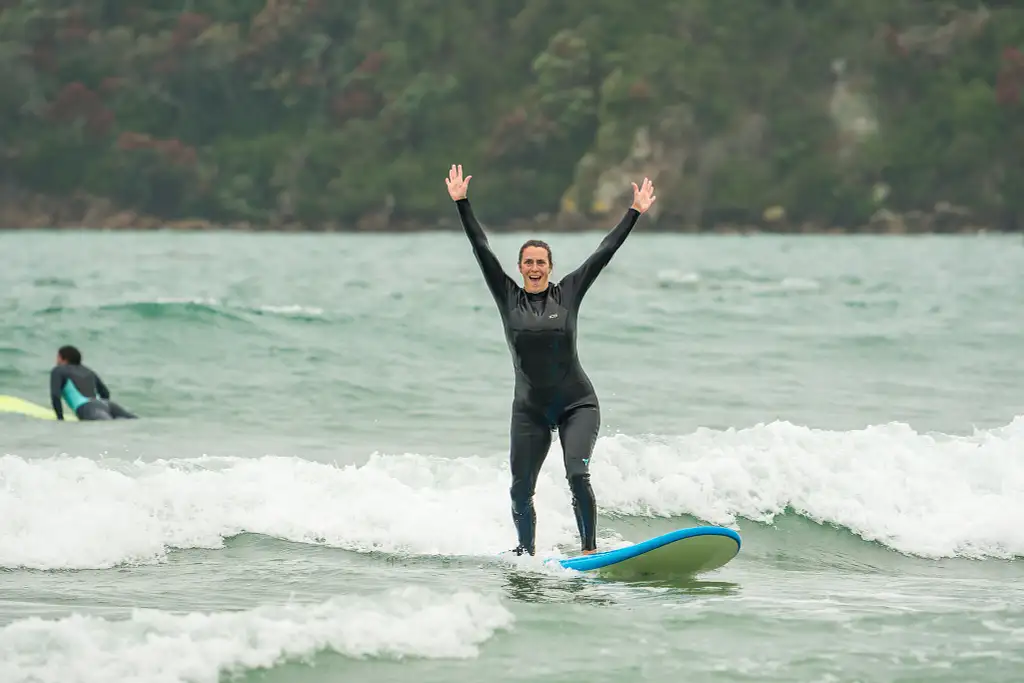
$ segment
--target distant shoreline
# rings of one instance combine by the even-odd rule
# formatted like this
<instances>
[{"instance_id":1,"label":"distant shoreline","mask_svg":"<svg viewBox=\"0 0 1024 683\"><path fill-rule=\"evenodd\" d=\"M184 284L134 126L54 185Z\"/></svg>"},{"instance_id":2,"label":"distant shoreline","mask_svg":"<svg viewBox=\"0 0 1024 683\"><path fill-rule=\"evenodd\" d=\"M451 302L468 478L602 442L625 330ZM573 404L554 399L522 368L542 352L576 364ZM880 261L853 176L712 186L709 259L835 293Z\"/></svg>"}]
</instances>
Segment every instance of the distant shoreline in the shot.
<instances>
[{"instance_id":1,"label":"distant shoreline","mask_svg":"<svg viewBox=\"0 0 1024 683\"><path fill-rule=\"evenodd\" d=\"M0 234L36 232L89 232L100 233L111 232L139 234L161 232L208 233L296 234L406 235L420 233L445 233L462 231L456 226L426 226L414 229L381 229L377 230L335 229L330 230L311 228L306 229L241 227L230 224L223 225L211 224L200 227L186 227L170 222L165 225L153 227L112 227L77 225L14 227L0 226ZM1008 235L1024 235L1024 231L1004 229L982 226L967 226L954 230L902 231L878 231L865 228L857 229L835 228L805 229L768 229L738 226L713 226L697 230L689 229L662 229L641 231L647 234L705 236L722 235L751 236L755 235L804 236L820 235L847 236L918 236L991 234ZM611 227L596 224L589 228L569 231L560 231L549 225L534 225L521 224L513 228L498 226L487 226L487 231L492 234L519 234L531 232L556 232L564 234L606 233Z\"/></svg>"},{"instance_id":2,"label":"distant shoreline","mask_svg":"<svg viewBox=\"0 0 1024 683\"><path fill-rule=\"evenodd\" d=\"M40 195L24 196L0 198L0 231L11 232L30 230L60 231L65 230L144 232L154 231L208 232L392 234L456 231L461 229L454 215L440 216L434 222L399 220L383 215L367 215L352 223L330 222L310 225L295 221L281 221L274 224L259 224L248 222L218 223L200 218L167 220L130 210L119 209L104 199L80 196L57 201ZM670 229L668 221L645 221L643 232L666 234L725 234L844 235L973 234L982 233L1017 234L1023 231L987 225L972 217L969 210L944 204L931 211L910 211L900 214L880 209L868 224L852 227L837 227L808 222L797 223L780 220L765 220L750 224L676 225ZM501 223L485 222L485 229L495 234L526 232L607 232L618 219L619 215L593 216L540 214L531 219L522 219Z\"/></svg>"},{"instance_id":3,"label":"distant shoreline","mask_svg":"<svg viewBox=\"0 0 1024 683\"><path fill-rule=\"evenodd\" d=\"M371 229L361 229L357 227L287 225L275 226L260 226L242 223L220 224L202 220L158 221L154 220L138 224L89 224L72 222L56 225L37 224L21 226L0 225L0 233L10 233L36 231L53 232L115 232L132 233L155 232L299 234L361 234L404 235L418 233L461 232L461 227L455 221L439 222L434 225L392 225ZM644 228L642 232L650 234L701 235L883 235L898 236L917 235L1024 234L1021 230L1004 229L985 225L965 225L941 229L886 229L871 225L850 228L808 225L784 226L734 225L723 224L697 227L686 226L669 229L661 226ZM603 233L609 231L613 222L590 220L586 224L567 229L550 221L518 221L508 224L489 224L484 227L490 234L511 234L537 232L569 234L578 233Z\"/></svg>"}]
</instances>

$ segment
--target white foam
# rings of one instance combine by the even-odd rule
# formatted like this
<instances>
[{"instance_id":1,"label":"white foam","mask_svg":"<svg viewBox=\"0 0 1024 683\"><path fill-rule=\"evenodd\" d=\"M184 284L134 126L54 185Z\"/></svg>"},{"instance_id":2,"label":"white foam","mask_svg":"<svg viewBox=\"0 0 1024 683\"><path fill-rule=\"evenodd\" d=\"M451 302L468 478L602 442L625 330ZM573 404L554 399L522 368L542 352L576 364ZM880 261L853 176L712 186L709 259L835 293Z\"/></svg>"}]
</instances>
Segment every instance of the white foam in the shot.
<instances>
[{"instance_id":1,"label":"white foam","mask_svg":"<svg viewBox=\"0 0 1024 683\"><path fill-rule=\"evenodd\" d=\"M268 313L273 313L285 315L318 316L323 316L324 310L319 307L304 306L295 304L289 305L262 305L258 307L258 310Z\"/></svg>"},{"instance_id":2,"label":"white foam","mask_svg":"<svg viewBox=\"0 0 1024 683\"><path fill-rule=\"evenodd\" d=\"M155 610L133 610L128 619L112 620L77 614L56 620L23 619L0 629L0 680L10 683L216 683L224 673L272 667L288 660L304 660L326 650L350 657L374 657L471 658L479 655L479 646L501 629L511 629L515 618L497 599L466 591L446 595L411 586L381 596L339 597L317 604L291 604L234 612L178 614Z\"/></svg>"},{"instance_id":3,"label":"white foam","mask_svg":"<svg viewBox=\"0 0 1024 683\"><path fill-rule=\"evenodd\" d=\"M123 563L160 561L171 548L218 548L227 537L246 532L361 551L372 550L415 554L494 555L516 544L509 513L507 460L502 456L449 459L411 454L388 456L376 454L363 466L338 467L292 458L206 458L148 463L101 463L80 457L28 461L11 454L0 459L0 567L103 568ZM600 439L592 463L593 483L602 511L638 515L692 515L715 524L734 525L741 517L767 523L789 508L813 520L835 524L900 551L927 556L1005 557L1024 553L1024 417L1003 428L966 437L924 436L898 423L852 432L831 432L778 423L739 430L703 430L681 437L609 437ZM557 441L537 486L538 550L547 553L579 543ZM603 526L602 546L622 543Z\"/></svg>"},{"instance_id":4,"label":"white foam","mask_svg":"<svg viewBox=\"0 0 1024 683\"><path fill-rule=\"evenodd\" d=\"M375 456L364 466L339 468L293 458L208 458L150 463L121 463L119 470L82 457L27 461L15 456L0 457L0 559L0 566L44 568L104 568L123 563L159 561L169 548L221 548L223 539L247 531L300 542L323 543L354 550L377 550L423 554L494 554L515 545L510 525L507 475L497 463L477 458L450 460L413 455ZM566 538L575 525L568 508L542 522L543 539ZM554 486L549 476L541 485L544 490Z\"/></svg>"},{"instance_id":5,"label":"white foam","mask_svg":"<svg viewBox=\"0 0 1024 683\"><path fill-rule=\"evenodd\" d=\"M748 429L719 431L703 429L684 437L645 439L618 436L603 443L602 460L608 462L597 477L604 506L623 513L665 515L688 513L717 524L732 525L741 517L768 523L788 508L813 520L843 526L868 540L877 541L899 551L925 556L1008 557L1024 553L1024 465L1024 416L1006 427L965 437L919 434L906 425L897 423L850 432L816 430L780 422Z\"/></svg>"},{"instance_id":6,"label":"white foam","mask_svg":"<svg viewBox=\"0 0 1024 683\"><path fill-rule=\"evenodd\" d=\"M324 309L320 307L295 304L265 304L252 306L239 303L227 303L217 298L209 297L171 297L163 296L152 299L135 299L128 302L135 304L155 303L161 305L187 304L217 308L232 309L244 311L254 311L269 314L274 314L288 316L309 316L318 317L324 315Z\"/></svg>"}]
</instances>

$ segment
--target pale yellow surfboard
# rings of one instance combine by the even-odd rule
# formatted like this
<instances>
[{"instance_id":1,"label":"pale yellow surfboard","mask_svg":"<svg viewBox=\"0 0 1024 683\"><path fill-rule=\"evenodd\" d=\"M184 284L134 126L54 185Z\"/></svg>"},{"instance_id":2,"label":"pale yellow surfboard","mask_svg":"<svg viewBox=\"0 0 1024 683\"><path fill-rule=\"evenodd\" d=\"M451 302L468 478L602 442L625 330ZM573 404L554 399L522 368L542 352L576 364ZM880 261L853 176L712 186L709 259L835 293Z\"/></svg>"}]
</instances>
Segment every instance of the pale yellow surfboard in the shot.
<instances>
[{"instance_id":1,"label":"pale yellow surfboard","mask_svg":"<svg viewBox=\"0 0 1024 683\"><path fill-rule=\"evenodd\" d=\"M14 413L36 418L40 419L57 420L52 408L44 407L23 399L17 397L6 395L0 395L0 413ZM65 406L63 413L65 421L77 421L78 419L74 412L69 408Z\"/></svg>"}]
</instances>

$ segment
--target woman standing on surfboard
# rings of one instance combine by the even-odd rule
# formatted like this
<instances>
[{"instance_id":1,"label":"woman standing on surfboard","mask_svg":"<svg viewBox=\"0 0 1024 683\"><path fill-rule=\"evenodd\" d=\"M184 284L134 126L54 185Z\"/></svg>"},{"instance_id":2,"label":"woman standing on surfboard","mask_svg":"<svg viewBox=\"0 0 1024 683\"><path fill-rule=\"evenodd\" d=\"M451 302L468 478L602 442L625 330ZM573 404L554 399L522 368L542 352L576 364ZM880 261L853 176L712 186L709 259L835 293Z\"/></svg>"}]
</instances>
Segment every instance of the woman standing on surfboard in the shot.
<instances>
[{"instance_id":1,"label":"woman standing on surfboard","mask_svg":"<svg viewBox=\"0 0 1024 683\"><path fill-rule=\"evenodd\" d=\"M618 225L604 239L593 254L557 284L548 283L553 264L550 246L539 240L528 240L519 250L519 270L524 280L521 287L504 272L471 208L467 195L471 175L464 178L461 165L452 165L446 183L488 287L498 307L515 369L515 385L510 428L511 504L518 537L517 555L535 553L535 514L533 499L536 483L551 442L551 432L557 429L563 449L565 468L584 554L596 551L596 504L589 478L589 464L600 426L600 407L593 385L579 363L576 346L578 310L585 294L629 234L641 214L647 211L655 199L652 183L646 177L639 188L633 182L634 200Z\"/></svg>"}]
</instances>

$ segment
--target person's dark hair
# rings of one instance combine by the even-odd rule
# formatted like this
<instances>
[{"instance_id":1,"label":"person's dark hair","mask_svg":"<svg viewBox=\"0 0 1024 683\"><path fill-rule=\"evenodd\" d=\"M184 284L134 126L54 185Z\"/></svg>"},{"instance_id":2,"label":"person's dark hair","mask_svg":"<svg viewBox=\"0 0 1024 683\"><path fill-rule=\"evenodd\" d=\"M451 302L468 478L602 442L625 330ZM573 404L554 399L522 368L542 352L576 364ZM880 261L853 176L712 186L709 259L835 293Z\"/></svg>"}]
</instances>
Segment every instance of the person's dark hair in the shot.
<instances>
[{"instance_id":1,"label":"person's dark hair","mask_svg":"<svg viewBox=\"0 0 1024 683\"><path fill-rule=\"evenodd\" d=\"M64 360L73 365L80 365L82 361L82 356L80 352L76 347L70 345L66 345L59 348L58 355Z\"/></svg>"},{"instance_id":2,"label":"person's dark hair","mask_svg":"<svg viewBox=\"0 0 1024 683\"><path fill-rule=\"evenodd\" d=\"M541 240L532 239L525 242L520 249L518 262L522 263L523 253L527 247L539 247L545 249L547 253L549 265L553 267L553 260L550 246L545 242Z\"/></svg>"}]
</instances>

